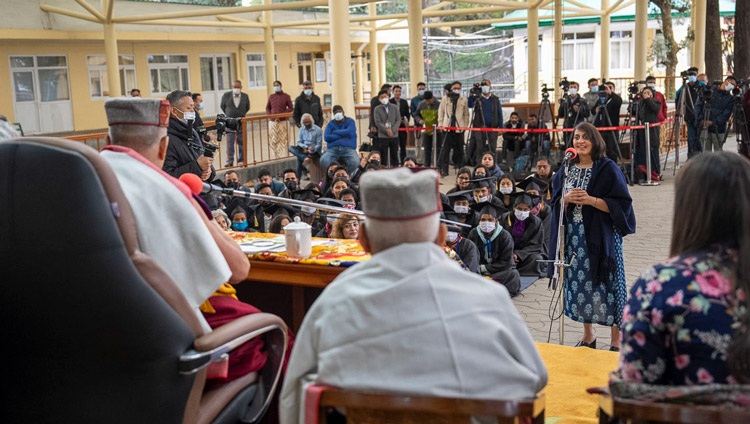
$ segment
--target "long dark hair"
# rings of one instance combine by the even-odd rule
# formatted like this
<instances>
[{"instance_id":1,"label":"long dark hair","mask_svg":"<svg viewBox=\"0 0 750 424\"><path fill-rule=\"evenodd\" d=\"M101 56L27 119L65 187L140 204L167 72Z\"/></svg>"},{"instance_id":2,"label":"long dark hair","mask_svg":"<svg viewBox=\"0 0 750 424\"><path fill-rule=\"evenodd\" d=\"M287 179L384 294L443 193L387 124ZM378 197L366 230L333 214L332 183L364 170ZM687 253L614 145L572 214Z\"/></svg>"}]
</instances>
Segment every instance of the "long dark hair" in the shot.
<instances>
[{"instance_id":1,"label":"long dark hair","mask_svg":"<svg viewBox=\"0 0 750 424\"><path fill-rule=\"evenodd\" d=\"M675 185L675 196L671 255L676 256L688 252L707 249L716 244L737 249L736 273L733 277L735 288L743 290L746 295L750 295L750 163L738 154L727 152L703 153L690 160L677 177ZM750 383L750 313L746 312L743 316L738 317L740 326L735 332L728 353L728 365L731 373L740 383ZM696 202L700 202L701 208L700 213L695 212Z\"/></svg>"},{"instance_id":2,"label":"long dark hair","mask_svg":"<svg viewBox=\"0 0 750 424\"><path fill-rule=\"evenodd\" d=\"M590 123L586 122L582 122L575 126L573 135L570 139L574 139L575 131L580 131L584 133L584 138L590 141L592 144L591 156L594 161L601 159L606 156L606 145L601 135L596 127ZM578 156L573 162L578 163Z\"/></svg>"}]
</instances>

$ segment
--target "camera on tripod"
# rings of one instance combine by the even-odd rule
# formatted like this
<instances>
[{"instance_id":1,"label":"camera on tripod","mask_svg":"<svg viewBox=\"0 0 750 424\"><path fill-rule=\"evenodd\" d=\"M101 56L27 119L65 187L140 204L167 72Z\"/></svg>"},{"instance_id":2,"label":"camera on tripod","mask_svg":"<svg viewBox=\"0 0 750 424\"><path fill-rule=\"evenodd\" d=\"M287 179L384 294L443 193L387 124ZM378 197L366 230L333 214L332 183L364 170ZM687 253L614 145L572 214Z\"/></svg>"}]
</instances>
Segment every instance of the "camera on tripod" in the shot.
<instances>
[{"instance_id":1,"label":"camera on tripod","mask_svg":"<svg viewBox=\"0 0 750 424\"><path fill-rule=\"evenodd\" d=\"M558 86L562 88L564 93L567 94L569 90L570 86L570 81L567 80L567 77L563 77L559 83Z\"/></svg>"},{"instance_id":2,"label":"camera on tripod","mask_svg":"<svg viewBox=\"0 0 750 424\"><path fill-rule=\"evenodd\" d=\"M608 90L607 81L605 78L602 78L602 83L598 88L597 95L598 93L599 104L603 105L606 104L608 96L609 95L607 91Z\"/></svg>"},{"instance_id":3,"label":"camera on tripod","mask_svg":"<svg viewBox=\"0 0 750 424\"><path fill-rule=\"evenodd\" d=\"M469 92L471 96L475 97L479 97L483 94L482 89L482 84L478 83L475 83L472 87Z\"/></svg>"},{"instance_id":4,"label":"camera on tripod","mask_svg":"<svg viewBox=\"0 0 750 424\"><path fill-rule=\"evenodd\" d=\"M217 136L217 141L221 141L224 134L227 130L231 130L236 131L241 130L241 118L230 118L223 114L218 114L215 120L215 124Z\"/></svg>"},{"instance_id":5,"label":"camera on tripod","mask_svg":"<svg viewBox=\"0 0 750 424\"><path fill-rule=\"evenodd\" d=\"M543 83L542 85L541 94L542 92L542 97L546 99L549 97L549 91L554 91L554 88L548 88L546 83Z\"/></svg>"},{"instance_id":6,"label":"camera on tripod","mask_svg":"<svg viewBox=\"0 0 750 424\"><path fill-rule=\"evenodd\" d=\"M736 97L741 95L745 92L747 88L750 83L750 80L744 79L738 79L737 82L736 86L732 89L731 94Z\"/></svg>"}]
</instances>

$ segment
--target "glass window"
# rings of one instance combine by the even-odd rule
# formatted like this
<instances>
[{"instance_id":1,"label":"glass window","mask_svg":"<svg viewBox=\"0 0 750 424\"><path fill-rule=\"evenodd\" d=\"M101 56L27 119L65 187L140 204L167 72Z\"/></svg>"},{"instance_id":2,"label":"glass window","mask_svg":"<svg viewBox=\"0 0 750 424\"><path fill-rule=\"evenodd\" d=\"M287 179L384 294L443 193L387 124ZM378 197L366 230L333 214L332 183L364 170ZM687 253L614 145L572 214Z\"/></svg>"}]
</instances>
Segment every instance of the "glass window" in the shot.
<instances>
[{"instance_id":1,"label":"glass window","mask_svg":"<svg viewBox=\"0 0 750 424\"><path fill-rule=\"evenodd\" d=\"M563 39L563 70L590 70L594 68L594 32L589 33L572 33L564 34Z\"/></svg>"},{"instance_id":2,"label":"glass window","mask_svg":"<svg viewBox=\"0 0 750 424\"><path fill-rule=\"evenodd\" d=\"M169 59L168 55L149 55L148 58L148 63L151 64L169 63Z\"/></svg>"},{"instance_id":3,"label":"glass window","mask_svg":"<svg viewBox=\"0 0 750 424\"><path fill-rule=\"evenodd\" d=\"M34 80L33 71L25 71L23 72L13 72L13 76L15 95L15 102L26 102L35 100Z\"/></svg>"},{"instance_id":4,"label":"glass window","mask_svg":"<svg viewBox=\"0 0 750 424\"><path fill-rule=\"evenodd\" d=\"M214 61L214 57L200 57L200 63L201 85L203 91L215 91L216 89L214 82L214 67L213 65Z\"/></svg>"},{"instance_id":5,"label":"glass window","mask_svg":"<svg viewBox=\"0 0 750 424\"><path fill-rule=\"evenodd\" d=\"M68 74L66 69L39 69L39 78L41 101L46 102L69 100L70 98L69 93Z\"/></svg>"},{"instance_id":6,"label":"glass window","mask_svg":"<svg viewBox=\"0 0 750 424\"><path fill-rule=\"evenodd\" d=\"M89 77L90 94L93 99L110 96L108 73L106 62L106 56L102 55L89 55L87 58ZM136 83L134 57L133 55L119 55L120 90L123 95L129 94L130 90L137 88Z\"/></svg>"},{"instance_id":7,"label":"glass window","mask_svg":"<svg viewBox=\"0 0 750 424\"><path fill-rule=\"evenodd\" d=\"M27 56L29 57L23 56L24 57L18 56L11 56L11 67L15 68L34 67L34 60L33 56Z\"/></svg>"},{"instance_id":8,"label":"glass window","mask_svg":"<svg viewBox=\"0 0 750 424\"><path fill-rule=\"evenodd\" d=\"M189 81L188 55L149 55L148 58L150 82L153 94L166 94L177 89L188 90L190 86Z\"/></svg>"},{"instance_id":9,"label":"glass window","mask_svg":"<svg viewBox=\"0 0 750 424\"><path fill-rule=\"evenodd\" d=\"M267 83L265 65L265 54L259 53L250 53L246 54L248 70L248 84L250 88L265 88ZM278 63L275 55L275 74L274 78L277 78L278 72Z\"/></svg>"},{"instance_id":10,"label":"glass window","mask_svg":"<svg viewBox=\"0 0 750 424\"><path fill-rule=\"evenodd\" d=\"M63 67L67 66L67 61L65 56L37 56L37 67Z\"/></svg>"}]
</instances>

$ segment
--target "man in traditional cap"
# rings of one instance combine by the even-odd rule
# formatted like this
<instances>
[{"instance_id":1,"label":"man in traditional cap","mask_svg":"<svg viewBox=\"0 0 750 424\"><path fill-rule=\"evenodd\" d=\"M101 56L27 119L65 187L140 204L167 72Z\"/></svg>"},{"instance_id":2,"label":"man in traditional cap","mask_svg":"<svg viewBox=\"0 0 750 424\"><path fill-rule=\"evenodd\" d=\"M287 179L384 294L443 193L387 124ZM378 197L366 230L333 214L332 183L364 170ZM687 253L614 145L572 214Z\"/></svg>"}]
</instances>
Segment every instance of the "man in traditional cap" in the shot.
<instances>
[{"instance_id":1,"label":"man in traditional cap","mask_svg":"<svg viewBox=\"0 0 750 424\"><path fill-rule=\"evenodd\" d=\"M237 283L246 279L250 267L246 257L236 242L225 233L206 210L199 197L193 195L187 186L162 171L169 141L167 134L171 105L165 100L136 98L113 98L104 103L109 126L108 143L101 155L110 164L133 211L138 233L139 248L154 259L181 289L188 303L194 308L205 332L231 319L225 311L230 310L238 316L260 311L237 300L232 286L224 283ZM265 361L265 354L261 352L263 342L258 340L235 349L229 357L229 378L233 379L261 368Z\"/></svg>"},{"instance_id":2,"label":"man in traditional cap","mask_svg":"<svg viewBox=\"0 0 750 424\"><path fill-rule=\"evenodd\" d=\"M357 144L356 123L352 118L345 116L343 106L337 105L332 107L333 119L326 126L323 138L326 143L326 150L320 160L321 166L326 170L334 161L345 164L347 171L349 175L353 174L359 164L360 159L356 151Z\"/></svg>"},{"instance_id":3,"label":"man in traditional cap","mask_svg":"<svg viewBox=\"0 0 750 424\"><path fill-rule=\"evenodd\" d=\"M280 406L282 424L299 423L303 403L304 383L308 381L342 388L470 398L518 399L532 397L546 384L547 373L528 330L503 286L462 269L443 249L447 230L440 222L439 175L433 170L415 171L399 168L363 174L361 182L361 201L367 220L360 227L359 239L364 249L373 255L371 260L352 266L329 285L307 313L297 337L282 390Z\"/></svg>"}]
</instances>

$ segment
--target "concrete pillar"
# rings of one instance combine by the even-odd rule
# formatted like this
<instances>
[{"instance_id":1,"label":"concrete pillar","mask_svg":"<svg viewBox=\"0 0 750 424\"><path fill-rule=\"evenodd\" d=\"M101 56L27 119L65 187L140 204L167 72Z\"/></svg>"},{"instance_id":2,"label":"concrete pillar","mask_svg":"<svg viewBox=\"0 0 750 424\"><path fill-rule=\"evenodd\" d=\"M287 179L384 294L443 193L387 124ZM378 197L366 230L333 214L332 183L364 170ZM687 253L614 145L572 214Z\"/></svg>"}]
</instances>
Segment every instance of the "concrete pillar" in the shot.
<instances>
[{"instance_id":1,"label":"concrete pillar","mask_svg":"<svg viewBox=\"0 0 750 424\"><path fill-rule=\"evenodd\" d=\"M105 50L107 65L109 92L109 96L113 98L122 96L119 69L119 58L116 32L114 23L103 23L104 34Z\"/></svg>"},{"instance_id":2,"label":"concrete pillar","mask_svg":"<svg viewBox=\"0 0 750 424\"><path fill-rule=\"evenodd\" d=\"M265 57L266 80L267 92L268 96L273 93L273 85L272 83L275 79L275 49L272 25L272 11L263 11L263 17L265 26L264 31ZM265 5L271 4L271 0L263 0Z\"/></svg>"},{"instance_id":3,"label":"concrete pillar","mask_svg":"<svg viewBox=\"0 0 750 424\"><path fill-rule=\"evenodd\" d=\"M554 27L554 76L555 80L553 85L556 86L562 78L562 63L563 59L562 46L562 15L563 11L562 6L563 0L555 0Z\"/></svg>"},{"instance_id":4,"label":"concrete pillar","mask_svg":"<svg viewBox=\"0 0 750 424\"><path fill-rule=\"evenodd\" d=\"M601 7L603 11L605 11L601 18L601 35L600 39L601 43L600 50L600 65L601 77L606 79L610 77L610 14L606 12L609 8L609 0L601 0Z\"/></svg>"},{"instance_id":5,"label":"concrete pillar","mask_svg":"<svg viewBox=\"0 0 750 424\"><path fill-rule=\"evenodd\" d=\"M528 102L533 103L539 102L539 92L540 88L539 81L539 52L538 43L539 31L538 8L535 7L528 9L528 39L527 37L528 54L527 58L528 62Z\"/></svg>"},{"instance_id":6,"label":"concrete pillar","mask_svg":"<svg viewBox=\"0 0 750 424\"><path fill-rule=\"evenodd\" d=\"M331 56L333 75L332 99L333 105L341 105L346 115L351 116L355 115L354 100L352 90L351 52L350 33L349 0L329 0L330 22L330 36Z\"/></svg>"},{"instance_id":7,"label":"concrete pillar","mask_svg":"<svg viewBox=\"0 0 750 424\"><path fill-rule=\"evenodd\" d=\"M360 57L355 58L354 62L356 78L355 85L355 104L364 104L364 73L363 69L364 65L364 54L363 50L365 46L363 43L357 51L357 56Z\"/></svg>"},{"instance_id":8,"label":"concrete pillar","mask_svg":"<svg viewBox=\"0 0 750 424\"><path fill-rule=\"evenodd\" d=\"M410 84L413 88L419 82L424 80L424 71L425 65L424 60L423 33L422 0L409 0L408 9L409 45Z\"/></svg>"},{"instance_id":9,"label":"concrete pillar","mask_svg":"<svg viewBox=\"0 0 750 424\"><path fill-rule=\"evenodd\" d=\"M705 65L706 29L706 10L707 6L705 1L694 1L693 4L694 28L694 35L693 48L691 52L691 65L698 67L701 73L705 73L706 68Z\"/></svg>"},{"instance_id":10,"label":"concrete pillar","mask_svg":"<svg viewBox=\"0 0 750 424\"><path fill-rule=\"evenodd\" d=\"M383 83L387 83L386 72L386 65L385 52L388 46L389 45L385 44L378 47L379 64L378 68L379 72L379 80Z\"/></svg>"},{"instance_id":11,"label":"concrete pillar","mask_svg":"<svg viewBox=\"0 0 750 424\"><path fill-rule=\"evenodd\" d=\"M371 78L370 76L371 86L370 90L372 96L377 96L381 83L379 72L380 66L377 39L376 21L370 21L370 38L368 50L370 58L370 70ZM376 4L372 2L369 6L369 16L374 17L377 15L376 10Z\"/></svg>"},{"instance_id":12,"label":"concrete pillar","mask_svg":"<svg viewBox=\"0 0 750 424\"><path fill-rule=\"evenodd\" d=\"M647 65L648 47L647 32L648 10L648 0L636 0L635 42L634 55L634 74L635 80L644 80L647 75Z\"/></svg>"}]
</instances>

